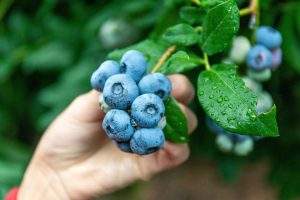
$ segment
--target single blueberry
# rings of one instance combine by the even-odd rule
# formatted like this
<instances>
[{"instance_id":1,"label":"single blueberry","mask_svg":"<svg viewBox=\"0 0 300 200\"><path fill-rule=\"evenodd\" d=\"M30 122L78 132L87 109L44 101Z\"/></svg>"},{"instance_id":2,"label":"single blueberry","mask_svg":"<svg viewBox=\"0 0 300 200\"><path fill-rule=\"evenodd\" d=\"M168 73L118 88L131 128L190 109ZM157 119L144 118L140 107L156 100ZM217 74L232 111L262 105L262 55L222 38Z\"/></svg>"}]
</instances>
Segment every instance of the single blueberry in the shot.
<instances>
[{"instance_id":1,"label":"single blueberry","mask_svg":"<svg viewBox=\"0 0 300 200\"><path fill-rule=\"evenodd\" d=\"M280 32L273 28L268 26L262 26L258 28L255 34L256 35L256 39L257 43L262 45L270 49L274 49L280 47L280 46L282 43L282 37Z\"/></svg>"},{"instance_id":2,"label":"single blueberry","mask_svg":"<svg viewBox=\"0 0 300 200\"><path fill-rule=\"evenodd\" d=\"M253 150L254 142L253 138L249 137L244 140L240 142L237 142L235 145L234 149L234 153L239 156L245 156L247 155Z\"/></svg>"},{"instance_id":3,"label":"single blueberry","mask_svg":"<svg viewBox=\"0 0 300 200\"><path fill-rule=\"evenodd\" d=\"M105 116L102 123L102 126L109 138L120 142L124 142L129 141L132 136L134 132L134 128L131 125L130 118L128 114L124 111L123 110L111 109Z\"/></svg>"},{"instance_id":4,"label":"single blueberry","mask_svg":"<svg viewBox=\"0 0 300 200\"><path fill-rule=\"evenodd\" d=\"M245 37L243 36L239 36L235 38L234 38L231 49L229 55L230 60L231 60L235 63L239 64L243 62L244 62L248 52L251 47L250 41Z\"/></svg>"},{"instance_id":5,"label":"single blueberry","mask_svg":"<svg viewBox=\"0 0 300 200\"><path fill-rule=\"evenodd\" d=\"M272 69L274 70L276 69L281 65L282 61L282 50L279 48L275 49L272 51Z\"/></svg>"},{"instance_id":6,"label":"single blueberry","mask_svg":"<svg viewBox=\"0 0 300 200\"><path fill-rule=\"evenodd\" d=\"M91 77L90 81L92 88L93 88L98 91L102 92L106 81L110 76L114 75L119 73L120 67L118 63L114 61L110 60L106 60L108 61L105 61L100 65L96 71L94 71Z\"/></svg>"},{"instance_id":7,"label":"single blueberry","mask_svg":"<svg viewBox=\"0 0 300 200\"><path fill-rule=\"evenodd\" d=\"M153 128L149 129L145 128L143 128L136 131L135 132L131 140L130 139L130 144L131 150L135 153L140 155L144 155L152 153L162 148L165 142L165 138L162 130L158 128Z\"/></svg>"},{"instance_id":8,"label":"single blueberry","mask_svg":"<svg viewBox=\"0 0 300 200\"><path fill-rule=\"evenodd\" d=\"M272 54L268 49L261 45L255 45L257 46L253 46L248 53L247 58L247 64L249 68L253 70L260 71L271 67L272 65Z\"/></svg>"},{"instance_id":9,"label":"single blueberry","mask_svg":"<svg viewBox=\"0 0 300 200\"><path fill-rule=\"evenodd\" d=\"M149 74L143 77L138 84L140 91L141 94L151 93L155 94L164 100L166 100L170 95L172 88L170 80L164 75L160 73L152 73L154 74Z\"/></svg>"},{"instance_id":10,"label":"single blueberry","mask_svg":"<svg viewBox=\"0 0 300 200\"><path fill-rule=\"evenodd\" d=\"M117 145L119 149L123 151L123 152L132 153L132 151L130 147L130 142L116 142Z\"/></svg>"},{"instance_id":11,"label":"single blueberry","mask_svg":"<svg viewBox=\"0 0 300 200\"><path fill-rule=\"evenodd\" d=\"M125 74L119 74L111 76L107 81L106 81L103 92L103 96L105 103L111 107L111 108L120 109L124 110L129 108L132 103L137 96L139 95L139 91L138 87L136 83L129 75Z\"/></svg>"},{"instance_id":12,"label":"single blueberry","mask_svg":"<svg viewBox=\"0 0 300 200\"><path fill-rule=\"evenodd\" d=\"M131 116L138 126L146 128L152 128L156 127L161 119L164 115L165 109L163 102L160 97L154 94L143 94L136 98L133 102L131 106Z\"/></svg>"},{"instance_id":13,"label":"single blueberry","mask_svg":"<svg viewBox=\"0 0 300 200\"><path fill-rule=\"evenodd\" d=\"M122 56L120 64L120 72L123 73L130 75L133 79L137 82L142 78L146 71L147 65L147 63L143 53L140 52L136 50L129 50Z\"/></svg>"}]
</instances>

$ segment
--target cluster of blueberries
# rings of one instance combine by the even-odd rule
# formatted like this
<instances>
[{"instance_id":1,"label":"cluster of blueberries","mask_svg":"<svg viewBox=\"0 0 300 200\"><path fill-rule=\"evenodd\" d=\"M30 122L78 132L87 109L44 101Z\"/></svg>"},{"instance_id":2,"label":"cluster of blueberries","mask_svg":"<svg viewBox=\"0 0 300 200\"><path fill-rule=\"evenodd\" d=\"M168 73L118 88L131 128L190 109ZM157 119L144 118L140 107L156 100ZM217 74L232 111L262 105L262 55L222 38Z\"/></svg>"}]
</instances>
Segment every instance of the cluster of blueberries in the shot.
<instances>
[{"instance_id":1,"label":"cluster of blueberries","mask_svg":"<svg viewBox=\"0 0 300 200\"><path fill-rule=\"evenodd\" d=\"M260 26L256 31L255 35L257 44L252 47L251 48L248 53L246 62L249 69L248 75L259 81L263 81L268 80L271 76L271 70L276 70L280 65L282 61L282 49L281 51L282 38L281 33L275 29L271 27L265 26Z\"/></svg>"},{"instance_id":2,"label":"cluster of blueberries","mask_svg":"<svg viewBox=\"0 0 300 200\"><path fill-rule=\"evenodd\" d=\"M281 64L282 56L282 51L280 47L282 43L282 37L279 31L278 31L271 27L263 26L257 29L255 34L256 38L256 42L257 44L250 49L248 53L247 59L247 63L248 67L254 70L259 71L266 69L276 69Z\"/></svg>"},{"instance_id":3,"label":"cluster of blueberries","mask_svg":"<svg viewBox=\"0 0 300 200\"><path fill-rule=\"evenodd\" d=\"M234 39L232 47L229 56L229 60L237 64L242 64L245 60L248 67L248 76L258 81L264 81L268 80L271 76L271 71L277 69L280 65L282 61L282 49L281 51L282 37L280 32L273 28L268 26L261 26L255 31L256 44L251 47L250 41L244 36L239 36Z\"/></svg>"},{"instance_id":4,"label":"cluster of blueberries","mask_svg":"<svg viewBox=\"0 0 300 200\"><path fill-rule=\"evenodd\" d=\"M91 84L93 88L101 92L99 99L102 109L107 112L101 125L109 138L115 141L118 147L123 151L143 155L152 153L162 148L165 142L164 134L162 130L166 122L164 116L165 110L164 101L170 96L171 90L171 82L167 77L160 73L151 73L147 74L147 63L143 54L136 50L130 50L123 54L120 63L112 60L108 60L102 63L96 71L91 75Z\"/></svg>"},{"instance_id":5,"label":"cluster of blueberries","mask_svg":"<svg viewBox=\"0 0 300 200\"><path fill-rule=\"evenodd\" d=\"M225 130L214 122L213 120L208 117L206 117L206 124L210 131L216 135L216 139L215 142L217 146L221 151L226 152L233 152L237 155L241 156L245 156L252 151L254 145L254 141L256 138L250 136L233 133L230 132Z\"/></svg>"}]
</instances>

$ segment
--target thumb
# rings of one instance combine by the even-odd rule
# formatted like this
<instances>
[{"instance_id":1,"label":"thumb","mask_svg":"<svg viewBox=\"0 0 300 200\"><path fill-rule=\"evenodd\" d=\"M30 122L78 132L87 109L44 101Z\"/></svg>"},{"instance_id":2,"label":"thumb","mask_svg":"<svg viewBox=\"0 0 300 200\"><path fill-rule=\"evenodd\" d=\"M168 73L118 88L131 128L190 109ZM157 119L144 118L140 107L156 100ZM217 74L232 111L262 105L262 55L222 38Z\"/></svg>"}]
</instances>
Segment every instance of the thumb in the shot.
<instances>
[{"instance_id":1,"label":"thumb","mask_svg":"<svg viewBox=\"0 0 300 200\"><path fill-rule=\"evenodd\" d=\"M80 122L90 123L94 122L98 122L103 119L104 115L105 115L101 109L100 108L98 100L100 92L93 90L85 94L83 94L75 98L73 101L67 108L63 113L64 116L70 119L76 120Z\"/></svg>"}]
</instances>

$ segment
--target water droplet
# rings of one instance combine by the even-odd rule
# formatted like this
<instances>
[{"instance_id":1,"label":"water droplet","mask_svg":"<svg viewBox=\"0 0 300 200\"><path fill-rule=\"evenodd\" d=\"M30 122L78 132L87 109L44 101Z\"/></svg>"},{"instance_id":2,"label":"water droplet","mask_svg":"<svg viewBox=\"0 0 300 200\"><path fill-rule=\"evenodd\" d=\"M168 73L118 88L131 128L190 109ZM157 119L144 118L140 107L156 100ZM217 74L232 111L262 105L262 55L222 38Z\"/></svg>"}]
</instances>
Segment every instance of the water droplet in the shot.
<instances>
[{"instance_id":1,"label":"water droplet","mask_svg":"<svg viewBox=\"0 0 300 200\"><path fill-rule=\"evenodd\" d=\"M213 99L215 97L213 95L209 95L209 99Z\"/></svg>"},{"instance_id":2,"label":"water droplet","mask_svg":"<svg viewBox=\"0 0 300 200\"><path fill-rule=\"evenodd\" d=\"M199 94L200 96L204 95L204 91L200 91Z\"/></svg>"},{"instance_id":3,"label":"water droplet","mask_svg":"<svg viewBox=\"0 0 300 200\"><path fill-rule=\"evenodd\" d=\"M220 96L217 100L218 103L221 103L223 100L222 96L221 98Z\"/></svg>"}]
</instances>

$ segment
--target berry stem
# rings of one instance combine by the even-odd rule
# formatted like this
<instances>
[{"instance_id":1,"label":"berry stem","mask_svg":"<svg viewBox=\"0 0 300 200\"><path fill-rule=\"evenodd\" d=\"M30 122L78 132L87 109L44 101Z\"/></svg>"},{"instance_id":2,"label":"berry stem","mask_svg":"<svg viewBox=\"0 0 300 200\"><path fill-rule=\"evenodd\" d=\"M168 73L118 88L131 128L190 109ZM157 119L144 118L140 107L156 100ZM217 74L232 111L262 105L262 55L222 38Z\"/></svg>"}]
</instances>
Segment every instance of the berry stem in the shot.
<instances>
[{"instance_id":1,"label":"berry stem","mask_svg":"<svg viewBox=\"0 0 300 200\"><path fill-rule=\"evenodd\" d=\"M251 0L250 5L246 8L241 9L240 12L240 16L245 16L251 14L253 14L257 16L258 18L259 16L258 17L259 13L259 0Z\"/></svg>"},{"instance_id":2,"label":"berry stem","mask_svg":"<svg viewBox=\"0 0 300 200\"><path fill-rule=\"evenodd\" d=\"M165 62L173 53L176 49L176 45L172 45L174 46L170 46L164 53L160 58L157 63L152 70L151 73L157 72L160 68Z\"/></svg>"},{"instance_id":3,"label":"berry stem","mask_svg":"<svg viewBox=\"0 0 300 200\"><path fill-rule=\"evenodd\" d=\"M200 0L192 0L190 1L199 6L201 6L201 4Z\"/></svg>"},{"instance_id":4,"label":"berry stem","mask_svg":"<svg viewBox=\"0 0 300 200\"><path fill-rule=\"evenodd\" d=\"M205 52L204 55L204 62L205 68L206 70L210 70L211 68L209 61L208 56Z\"/></svg>"},{"instance_id":5,"label":"berry stem","mask_svg":"<svg viewBox=\"0 0 300 200\"><path fill-rule=\"evenodd\" d=\"M203 31L203 27L201 26L197 26L196 28L195 26L195 30L198 34L199 33Z\"/></svg>"}]
</instances>

